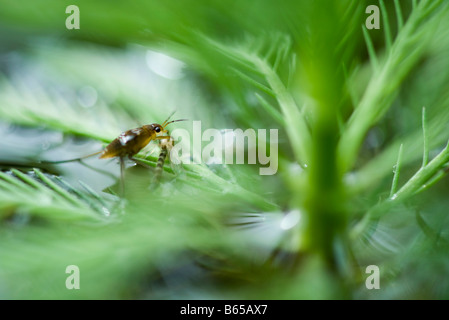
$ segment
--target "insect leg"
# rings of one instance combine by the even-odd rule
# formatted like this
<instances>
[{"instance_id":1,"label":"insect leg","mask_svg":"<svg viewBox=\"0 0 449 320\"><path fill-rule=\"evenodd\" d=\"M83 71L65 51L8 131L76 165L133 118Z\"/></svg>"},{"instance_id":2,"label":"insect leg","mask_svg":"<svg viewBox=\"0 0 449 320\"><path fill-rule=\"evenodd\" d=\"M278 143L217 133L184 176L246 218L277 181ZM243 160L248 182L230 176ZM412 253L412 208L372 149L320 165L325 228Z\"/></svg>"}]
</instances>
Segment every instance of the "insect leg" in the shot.
<instances>
[{"instance_id":1,"label":"insect leg","mask_svg":"<svg viewBox=\"0 0 449 320\"><path fill-rule=\"evenodd\" d=\"M168 151L166 147L162 145L161 150L157 163L155 171L154 180L154 184L158 184L160 180L162 174L163 168Z\"/></svg>"},{"instance_id":2,"label":"insect leg","mask_svg":"<svg viewBox=\"0 0 449 320\"><path fill-rule=\"evenodd\" d=\"M124 178L125 168L125 162L123 157L118 158L120 159L120 193L122 198L124 198L125 194L125 182Z\"/></svg>"},{"instance_id":3,"label":"insect leg","mask_svg":"<svg viewBox=\"0 0 449 320\"><path fill-rule=\"evenodd\" d=\"M153 138L155 139L153 140L162 140L167 139L169 140L173 138L170 136L157 136Z\"/></svg>"},{"instance_id":4,"label":"insect leg","mask_svg":"<svg viewBox=\"0 0 449 320\"><path fill-rule=\"evenodd\" d=\"M167 158L169 152L174 146L174 140L169 134L168 130L165 130L165 132L168 136L168 138L164 139L159 139L159 144L161 149L157 163L154 176L153 185L155 185L159 184L163 170L165 161Z\"/></svg>"}]
</instances>

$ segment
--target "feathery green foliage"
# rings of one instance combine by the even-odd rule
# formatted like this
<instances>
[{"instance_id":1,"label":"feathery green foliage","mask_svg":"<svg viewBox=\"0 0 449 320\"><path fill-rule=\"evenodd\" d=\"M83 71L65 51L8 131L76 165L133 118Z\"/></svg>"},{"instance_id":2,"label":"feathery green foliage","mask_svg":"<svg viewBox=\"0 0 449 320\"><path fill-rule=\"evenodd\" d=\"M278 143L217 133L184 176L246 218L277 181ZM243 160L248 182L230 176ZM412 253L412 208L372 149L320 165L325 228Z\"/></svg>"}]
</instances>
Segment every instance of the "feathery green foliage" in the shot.
<instances>
[{"instance_id":1,"label":"feathery green foliage","mask_svg":"<svg viewBox=\"0 0 449 320\"><path fill-rule=\"evenodd\" d=\"M0 129L3 134L0 149L0 299L92 299L99 298L188 299L443 298L449 297L447 245L447 173L449 165L449 107L449 5L442 0L379 1L381 30L367 30L365 9L373 1L261 1L256 3L237 1L135 1L131 4L79 0L81 29L67 30L64 24L68 3L40 0L37 14L34 2L0 0ZM127 165L124 198L119 197L119 168L116 161L91 159L55 165L40 161L76 158L93 152L125 130L149 123L160 123L176 108L176 117L200 121L204 128L279 129L279 170L274 176L259 176L259 166L204 163L175 166L165 163L162 183L156 187L151 184L159 148L154 144L136 156L146 167ZM367 290L365 267L374 264L381 268L381 290ZM65 269L72 264L80 268L81 290L67 290ZM192 134L190 121L169 125L183 129Z\"/></svg>"}]
</instances>

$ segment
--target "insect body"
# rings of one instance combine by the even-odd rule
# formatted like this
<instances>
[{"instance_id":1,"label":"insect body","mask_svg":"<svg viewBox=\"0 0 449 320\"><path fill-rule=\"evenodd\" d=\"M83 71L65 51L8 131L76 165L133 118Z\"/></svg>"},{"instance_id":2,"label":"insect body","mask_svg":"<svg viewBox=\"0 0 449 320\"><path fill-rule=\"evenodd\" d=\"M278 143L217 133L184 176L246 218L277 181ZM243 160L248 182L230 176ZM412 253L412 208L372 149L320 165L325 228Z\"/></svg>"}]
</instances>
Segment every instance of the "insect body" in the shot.
<instances>
[{"instance_id":1,"label":"insect body","mask_svg":"<svg viewBox=\"0 0 449 320\"><path fill-rule=\"evenodd\" d=\"M163 154L162 167L166 156L167 148L173 147L173 139L165 128L168 124L179 121L184 121L187 119L183 119L168 121L173 114L173 113L161 124L154 123L152 124L143 126L123 132L101 151L80 158L58 161L45 161L45 163L63 163L67 162L78 161L95 155L100 154L100 159L105 159L118 157L120 161L121 177L121 193L124 194L124 174L125 164L124 160L126 157L139 163L141 163L139 160L134 158L135 155L153 140L161 140L161 157ZM159 179L158 175L155 180ZM160 175L160 173L155 174Z\"/></svg>"},{"instance_id":2,"label":"insect body","mask_svg":"<svg viewBox=\"0 0 449 320\"><path fill-rule=\"evenodd\" d=\"M147 145L150 141L158 139L162 139L171 138L168 136L157 136L163 129L167 124L161 125L157 124L145 125L144 126L126 131L121 134L114 140L101 152L100 159L104 159L116 157L121 157L119 158L127 157L131 158Z\"/></svg>"}]
</instances>

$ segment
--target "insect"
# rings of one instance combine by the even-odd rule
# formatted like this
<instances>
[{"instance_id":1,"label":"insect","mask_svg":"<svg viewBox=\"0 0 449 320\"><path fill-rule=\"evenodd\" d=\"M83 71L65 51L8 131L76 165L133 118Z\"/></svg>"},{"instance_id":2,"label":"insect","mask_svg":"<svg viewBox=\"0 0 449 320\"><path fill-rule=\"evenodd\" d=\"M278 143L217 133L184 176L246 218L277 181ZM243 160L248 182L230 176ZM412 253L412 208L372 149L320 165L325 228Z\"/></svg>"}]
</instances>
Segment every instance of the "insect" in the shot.
<instances>
[{"instance_id":1,"label":"insect","mask_svg":"<svg viewBox=\"0 0 449 320\"><path fill-rule=\"evenodd\" d=\"M188 119L181 119L169 121L174 112L161 124L155 123L128 130L122 133L102 150L98 152L74 159L57 161L45 161L45 163L50 163L54 164L78 161L100 154L100 159L105 159L118 157L120 161L121 190L121 194L124 195L124 181L125 159L126 157L142 165L142 161L133 157L153 140L161 140L161 152L156 169L156 176L155 180L159 181L165 159L168 151L174 145L174 141L165 128L169 124L180 121L185 121Z\"/></svg>"}]
</instances>

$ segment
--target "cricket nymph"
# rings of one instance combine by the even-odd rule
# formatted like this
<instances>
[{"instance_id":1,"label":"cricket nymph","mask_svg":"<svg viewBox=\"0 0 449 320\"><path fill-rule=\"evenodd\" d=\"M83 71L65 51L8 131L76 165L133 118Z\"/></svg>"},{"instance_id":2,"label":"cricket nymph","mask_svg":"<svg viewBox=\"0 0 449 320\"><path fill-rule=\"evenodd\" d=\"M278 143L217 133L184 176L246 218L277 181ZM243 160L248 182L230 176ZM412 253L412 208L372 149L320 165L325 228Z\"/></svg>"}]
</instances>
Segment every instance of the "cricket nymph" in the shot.
<instances>
[{"instance_id":1,"label":"cricket nymph","mask_svg":"<svg viewBox=\"0 0 449 320\"><path fill-rule=\"evenodd\" d=\"M156 123L154 123L149 125L145 125L141 127L129 130L122 133L107 146L103 150L99 158L104 159L116 157L121 157L119 158L127 157L131 158L147 145L150 141L158 139L165 139L169 137L164 135L158 136L156 135L163 131L163 127Z\"/></svg>"},{"instance_id":2,"label":"cricket nymph","mask_svg":"<svg viewBox=\"0 0 449 320\"><path fill-rule=\"evenodd\" d=\"M157 165L159 167L163 167L163 165L169 148L170 150L174 143L173 139L165 128L168 125L174 122L182 121L186 121L186 119L181 119L169 121L170 117L174 114L173 113L161 124L154 123L149 125L144 125L140 127L126 131L122 133L101 151L78 158L66 160L54 161L46 161L46 163L56 164L82 160L89 157L100 154L100 159L105 159L118 157L120 161L121 189L121 194L124 195L124 182L125 156L139 164L139 160L133 157L153 140L161 140L161 153L160 160ZM156 175L160 175L159 171Z\"/></svg>"}]
</instances>

